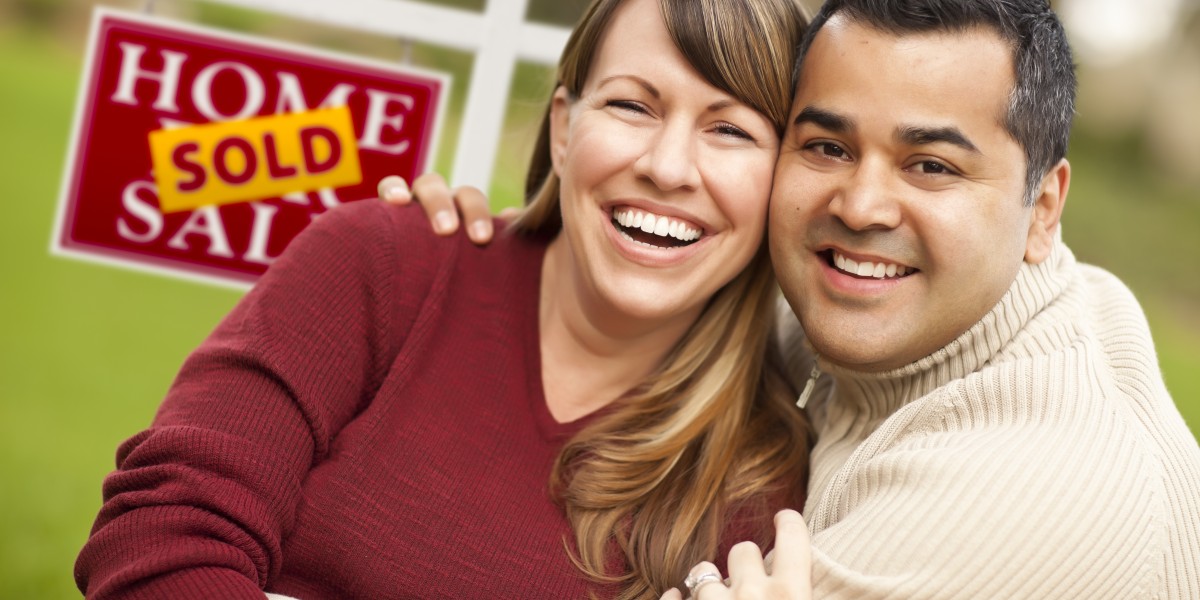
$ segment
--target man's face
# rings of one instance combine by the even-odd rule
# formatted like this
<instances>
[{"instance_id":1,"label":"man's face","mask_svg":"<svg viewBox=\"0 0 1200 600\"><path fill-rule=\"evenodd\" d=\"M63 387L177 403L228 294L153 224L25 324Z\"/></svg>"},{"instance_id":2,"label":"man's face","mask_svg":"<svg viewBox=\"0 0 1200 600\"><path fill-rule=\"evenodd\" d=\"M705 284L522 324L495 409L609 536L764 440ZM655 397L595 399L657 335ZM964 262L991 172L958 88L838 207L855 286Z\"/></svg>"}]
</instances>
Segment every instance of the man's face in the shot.
<instances>
[{"instance_id":1,"label":"man's face","mask_svg":"<svg viewBox=\"0 0 1200 600\"><path fill-rule=\"evenodd\" d=\"M980 320L1008 290L1026 254L1033 211L1023 206L1025 161L1022 149L1002 125L1014 77L1010 49L990 30L896 36L836 16L821 29L804 61L791 119L777 166L770 208L769 237L771 254L783 291L818 353L830 362L854 369L876 371L899 367L936 352Z\"/></svg>"}]
</instances>

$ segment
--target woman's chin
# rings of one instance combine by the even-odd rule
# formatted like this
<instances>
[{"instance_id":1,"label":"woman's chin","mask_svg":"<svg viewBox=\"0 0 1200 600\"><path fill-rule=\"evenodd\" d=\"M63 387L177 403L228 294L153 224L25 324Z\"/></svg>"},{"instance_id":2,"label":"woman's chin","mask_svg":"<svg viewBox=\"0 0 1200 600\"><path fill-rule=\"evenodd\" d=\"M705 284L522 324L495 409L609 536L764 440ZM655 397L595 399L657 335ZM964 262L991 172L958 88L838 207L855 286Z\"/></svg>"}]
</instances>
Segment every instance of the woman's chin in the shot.
<instances>
[{"instance_id":1,"label":"woman's chin","mask_svg":"<svg viewBox=\"0 0 1200 600\"><path fill-rule=\"evenodd\" d=\"M690 293L675 286L658 284L648 285L631 282L605 293L606 303L613 308L613 314L618 318L627 319L631 324L637 322L663 324L686 318L689 323L699 314L699 310L706 302L710 294L705 291L695 290Z\"/></svg>"}]
</instances>

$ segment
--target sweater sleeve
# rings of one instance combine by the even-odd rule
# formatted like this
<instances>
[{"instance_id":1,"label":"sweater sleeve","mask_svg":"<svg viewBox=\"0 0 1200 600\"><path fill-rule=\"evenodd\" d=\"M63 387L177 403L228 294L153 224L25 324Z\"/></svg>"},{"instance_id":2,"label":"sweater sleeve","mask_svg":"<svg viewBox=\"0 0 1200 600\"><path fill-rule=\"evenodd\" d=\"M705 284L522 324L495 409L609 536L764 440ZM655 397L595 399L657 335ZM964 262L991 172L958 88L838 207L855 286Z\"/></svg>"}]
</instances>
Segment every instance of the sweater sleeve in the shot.
<instances>
[{"instance_id":1,"label":"sweater sleeve","mask_svg":"<svg viewBox=\"0 0 1200 600\"><path fill-rule=\"evenodd\" d=\"M91 534L76 563L75 581L88 598L246 598L263 599L263 589L280 568L282 540L292 526L305 475L330 452L332 438L371 400L426 298L436 261L417 259L431 256L429 236L407 238L402 261L396 247L404 210L372 202L357 202L323 214L303 232L199 348L185 362L150 427L120 445L116 470L103 482L104 501Z\"/></svg>"},{"instance_id":2,"label":"sweater sleeve","mask_svg":"<svg viewBox=\"0 0 1200 600\"><path fill-rule=\"evenodd\" d=\"M1127 599L1156 597L1156 573L1163 558L1165 509L1157 464L1109 398L1088 384L1086 351L1051 357L1080 377L1069 386L1046 376L1045 366L1001 368L901 410L847 462L832 484L848 491L837 501L811 507L807 516L813 529L814 597L822 599L1005 598L1050 598Z\"/></svg>"}]
</instances>

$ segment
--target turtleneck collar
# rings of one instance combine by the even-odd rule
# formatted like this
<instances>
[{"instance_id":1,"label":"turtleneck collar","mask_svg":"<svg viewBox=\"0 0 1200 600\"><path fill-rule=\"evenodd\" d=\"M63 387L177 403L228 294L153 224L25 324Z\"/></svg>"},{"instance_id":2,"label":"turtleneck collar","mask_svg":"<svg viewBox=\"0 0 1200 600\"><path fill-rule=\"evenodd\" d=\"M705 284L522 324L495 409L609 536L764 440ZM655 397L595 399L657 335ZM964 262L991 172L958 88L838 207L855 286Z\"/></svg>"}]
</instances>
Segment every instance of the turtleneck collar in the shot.
<instances>
[{"instance_id":1,"label":"turtleneck collar","mask_svg":"<svg viewBox=\"0 0 1200 600\"><path fill-rule=\"evenodd\" d=\"M878 416L885 416L941 386L979 370L989 364L1012 342L1031 320L1063 292L1069 282L1075 259L1069 249L1063 244L1059 232L1049 257L1038 265L1023 263L1013 283L999 302L972 327L944 347L917 361L896 369L879 372L857 371L834 365L818 356L817 365L821 374L813 398L833 398L845 408L854 407ZM831 384L833 388L831 397L828 388Z\"/></svg>"}]
</instances>

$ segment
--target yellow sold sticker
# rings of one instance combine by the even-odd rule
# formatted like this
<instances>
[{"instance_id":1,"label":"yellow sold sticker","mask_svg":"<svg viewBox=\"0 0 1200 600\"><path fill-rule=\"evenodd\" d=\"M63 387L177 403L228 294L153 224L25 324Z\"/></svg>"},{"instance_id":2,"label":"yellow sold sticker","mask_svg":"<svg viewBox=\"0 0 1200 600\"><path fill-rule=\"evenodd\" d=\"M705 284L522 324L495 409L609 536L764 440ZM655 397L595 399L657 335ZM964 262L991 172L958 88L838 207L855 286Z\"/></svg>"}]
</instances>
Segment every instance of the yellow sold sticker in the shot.
<instances>
[{"instance_id":1,"label":"yellow sold sticker","mask_svg":"<svg viewBox=\"0 0 1200 600\"><path fill-rule=\"evenodd\" d=\"M357 144L349 109L344 106L303 112L153 131L148 136L162 214L192 209L205 205L220 205L279 197L288 193L359 184L362 180Z\"/></svg>"}]
</instances>

